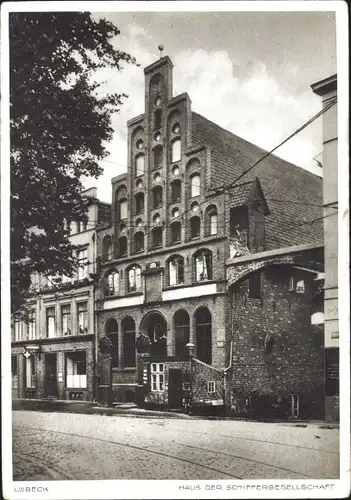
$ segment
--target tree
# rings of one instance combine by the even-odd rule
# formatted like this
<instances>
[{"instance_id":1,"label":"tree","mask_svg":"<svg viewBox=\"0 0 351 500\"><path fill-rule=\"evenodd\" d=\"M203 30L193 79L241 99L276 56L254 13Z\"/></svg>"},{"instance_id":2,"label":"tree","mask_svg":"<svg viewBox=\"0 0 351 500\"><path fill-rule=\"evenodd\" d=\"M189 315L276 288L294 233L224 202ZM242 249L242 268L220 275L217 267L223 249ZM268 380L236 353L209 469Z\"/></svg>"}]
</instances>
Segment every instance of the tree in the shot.
<instances>
[{"instance_id":1,"label":"tree","mask_svg":"<svg viewBox=\"0 0 351 500\"><path fill-rule=\"evenodd\" d=\"M78 264L73 257L73 247L68 239L69 232L63 220L86 221L86 211L89 201L82 196L82 176L97 177L103 173L97 162L107 156L106 143L112 139L111 115L118 111L127 95L123 93L103 94L101 86L96 79L96 71L109 67L121 72L124 64L135 63L135 59L116 47L119 31L112 23L103 19L95 21L88 12L35 12L35 13L10 13L10 140L11 170L11 232L10 236L12 313L17 317L23 317L25 300L31 281L30 276L34 271L47 276L59 273L71 277Z\"/></svg>"}]
</instances>

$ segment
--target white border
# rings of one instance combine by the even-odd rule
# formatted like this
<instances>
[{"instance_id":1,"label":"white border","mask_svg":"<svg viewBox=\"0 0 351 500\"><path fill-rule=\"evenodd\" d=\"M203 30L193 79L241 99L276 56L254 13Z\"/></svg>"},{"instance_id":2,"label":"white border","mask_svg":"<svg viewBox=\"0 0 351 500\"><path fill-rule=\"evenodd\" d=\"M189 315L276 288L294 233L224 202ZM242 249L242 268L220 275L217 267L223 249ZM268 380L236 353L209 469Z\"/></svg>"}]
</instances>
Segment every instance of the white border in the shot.
<instances>
[{"instance_id":1,"label":"white border","mask_svg":"<svg viewBox=\"0 0 351 500\"><path fill-rule=\"evenodd\" d=\"M1 295L2 315L2 408L3 436L10 437L2 440L3 489L5 498L20 499L53 498L58 499L107 498L165 498L340 498L348 496L350 489L349 451L350 447L350 421L349 398L350 391L349 362L350 358L349 339L349 319L350 311L349 288L349 211L348 186L349 175L348 166L348 18L347 3L342 1L306 1L234 2L230 1L204 2L192 1L144 2L15 2L3 3L1 7L1 29L2 65L1 80L2 100L1 113L2 131L1 158L2 162L1 181L1 261L2 287L8 287ZM340 454L341 476L339 481L308 481L308 484L325 488L308 490L301 489L305 481L197 481L98 481L12 482L11 423L11 382L9 377L11 348L9 339L10 298L8 290L10 280L9 261L9 194L10 190L9 159L9 81L8 13L12 11L63 11L84 10L94 12L196 12L223 12L316 11L336 12L337 36L338 83L338 132L339 184L339 295L340 348L340 394L344 395L340 399ZM186 492L178 490L181 484L222 484L225 490ZM36 487L48 488L49 493L31 492L15 493L14 489ZM265 484L277 488L288 484L292 489L257 490ZM226 490L226 484L248 488L240 490Z\"/></svg>"}]
</instances>

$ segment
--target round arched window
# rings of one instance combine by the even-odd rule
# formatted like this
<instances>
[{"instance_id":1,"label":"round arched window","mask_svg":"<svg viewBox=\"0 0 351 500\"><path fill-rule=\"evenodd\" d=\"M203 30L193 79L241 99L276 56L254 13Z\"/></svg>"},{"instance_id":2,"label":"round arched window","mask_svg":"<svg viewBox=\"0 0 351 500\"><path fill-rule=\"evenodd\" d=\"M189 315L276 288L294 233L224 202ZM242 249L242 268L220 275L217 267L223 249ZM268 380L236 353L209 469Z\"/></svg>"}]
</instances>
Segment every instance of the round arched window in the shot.
<instances>
[{"instance_id":1,"label":"round arched window","mask_svg":"<svg viewBox=\"0 0 351 500\"><path fill-rule=\"evenodd\" d=\"M172 171L174 176L178 176L180 172L180 170L178 166L177 165L173 167Z\"/></svg>"},{"instance_id":2,"label":"round arched window","mask_svg":"<svg viewBox=\"0 0 351 500\"><path fill-rule=\"evenodd\" d=\"M142 149L144 145L143 140L141 140L141 139L137 141L136 145L137 149L141 150Z\"/></svg>"},{"instance_id":3,"label":"round arched window","mask_svg":"<svg viewBox=\"0 0 351 500\"><path fill-rule=\"evenodd\" d=\"M179 123L175 123L172 128L172 132L175 133L179 133L180 129L180 127Z\"/></svg>"}]
</instances>

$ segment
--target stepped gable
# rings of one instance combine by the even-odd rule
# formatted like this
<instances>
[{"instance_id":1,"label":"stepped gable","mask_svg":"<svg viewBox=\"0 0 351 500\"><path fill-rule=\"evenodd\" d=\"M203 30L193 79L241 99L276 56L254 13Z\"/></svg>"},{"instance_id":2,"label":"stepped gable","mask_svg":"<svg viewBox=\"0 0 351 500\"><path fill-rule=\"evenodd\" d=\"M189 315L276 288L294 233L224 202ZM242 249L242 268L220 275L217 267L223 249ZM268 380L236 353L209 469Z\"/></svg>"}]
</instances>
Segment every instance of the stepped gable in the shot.
<instances>
[{"instance_id":1,"label":"stepped gable","mask_svg":"<svg viewBox=\"0 0 351 500\"><path fill-rule=\"evenodd\" d=\"M323 216L322 205L322 178L274 155L270 155L237 182L241 184L251 181L258 177L271 214L266 218L266 250L306 243L318 243L323 241L323 220L297 227L300 224ZM211 150L211 173L210 180L211 186L215 187L232 182L244 171L261 158L267 151L226 130L197 113L192 112L192 148L206 144ZM284 204L273 200L289 200ZM306 205L313 204L321 206Z\"/></svg>"}]
</instances>

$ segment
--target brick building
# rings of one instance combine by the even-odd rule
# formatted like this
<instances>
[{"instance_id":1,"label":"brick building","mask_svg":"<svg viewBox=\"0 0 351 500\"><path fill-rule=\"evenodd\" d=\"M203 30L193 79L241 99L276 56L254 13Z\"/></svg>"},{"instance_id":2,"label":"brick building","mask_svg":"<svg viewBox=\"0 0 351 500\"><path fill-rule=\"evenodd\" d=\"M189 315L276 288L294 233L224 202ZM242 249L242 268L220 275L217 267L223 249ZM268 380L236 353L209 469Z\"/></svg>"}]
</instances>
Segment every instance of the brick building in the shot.
<instances>
[{"instance_id":1,"label":"brick building","mask_svg":"<svg viewBox=\"0 0 351 500\"><path fill-rule=\"evenodd\" d=\"M96 273L97 245L97 226L110 224L110 205L96 199L96 188L91 188L83 193L92 199L88 211L88 223L71 222L71 243L79 247L77 257L81 265L74 279L56 276L46 278L37 274L32 276L31 292L33 296L27 300L32 312L32 321L28 324L17 320L12 326L12 394L14 398L43 398L92 400L94 393L95 367L95 353L94 282L90 275Z\"/></svg>"},{"instance_id":2,"label":"brick building","mask_svg":"<svg viewBox=\"0 0 351 500\"><path fill-rule=\"evenodd\" d=\"M311 247L318 253L322 234L320 222L303 223L305 217L313 221L321 216L322 192L321 180L313 174L272 155L236 183L237 178L266 152L192 111L190 98L186 93L176 96L172 94L172 62L166 56L145 68L145 112L128 122L128 172L112 179L112 226L98 232L98 253L101 259L100 278L96 304L98 338L109 337L112 344L112 379L114 400L133 399L138 385L143 385L144 402L178 408L191 390L193 404L231 406L231 393L238 385L247 357L248 344L240 340L233 328L234 322L243 335L251 319L268 314L259 334L266 336L266 326L274 322L278 314L284 314L285 336L299 335L301 343L310 343L311 316L310 312L314 286L308 285L307 292L296 295L286 307L290 278L295 275L290 264L285 265L286 281L281 276L282 271L264 270L268 277L261 280L266 294L273 293L278 313L270 316L268 304L261 307L261 298L235 306L233 302L234 290L245 285L230 280L229 276L243 257L248 259L242 281L252 269L252 259L280 249L301 246L303 253L308 246L304 267L308 283L319 273L312 262ZM307 356L313 352L311 381L316 374L318 388L323 372L317 342L303 358L293 377L299 377ZM257 380L243 390L248 393L259 385L265 392L273 390L263 378ZM136 350L147 338L150 344L148 355L137 355ZM193 358L189 361L186 346L190 341L195 347ZM289 363L299 358L302 349L286 358ZM245 310L246 315L235 316L235 307ZM257 272L250 281L258 287ZM231 190L222 188L229 183L233 183ZM257 371L262 369L262 362L259 358ZM290 332L289 321L295 323ZM240 353L242 365L236 360ZM280 311L280 299L285 312ZM301 329L309 332L303 336Z\"/></svg>"}]
</instances>

